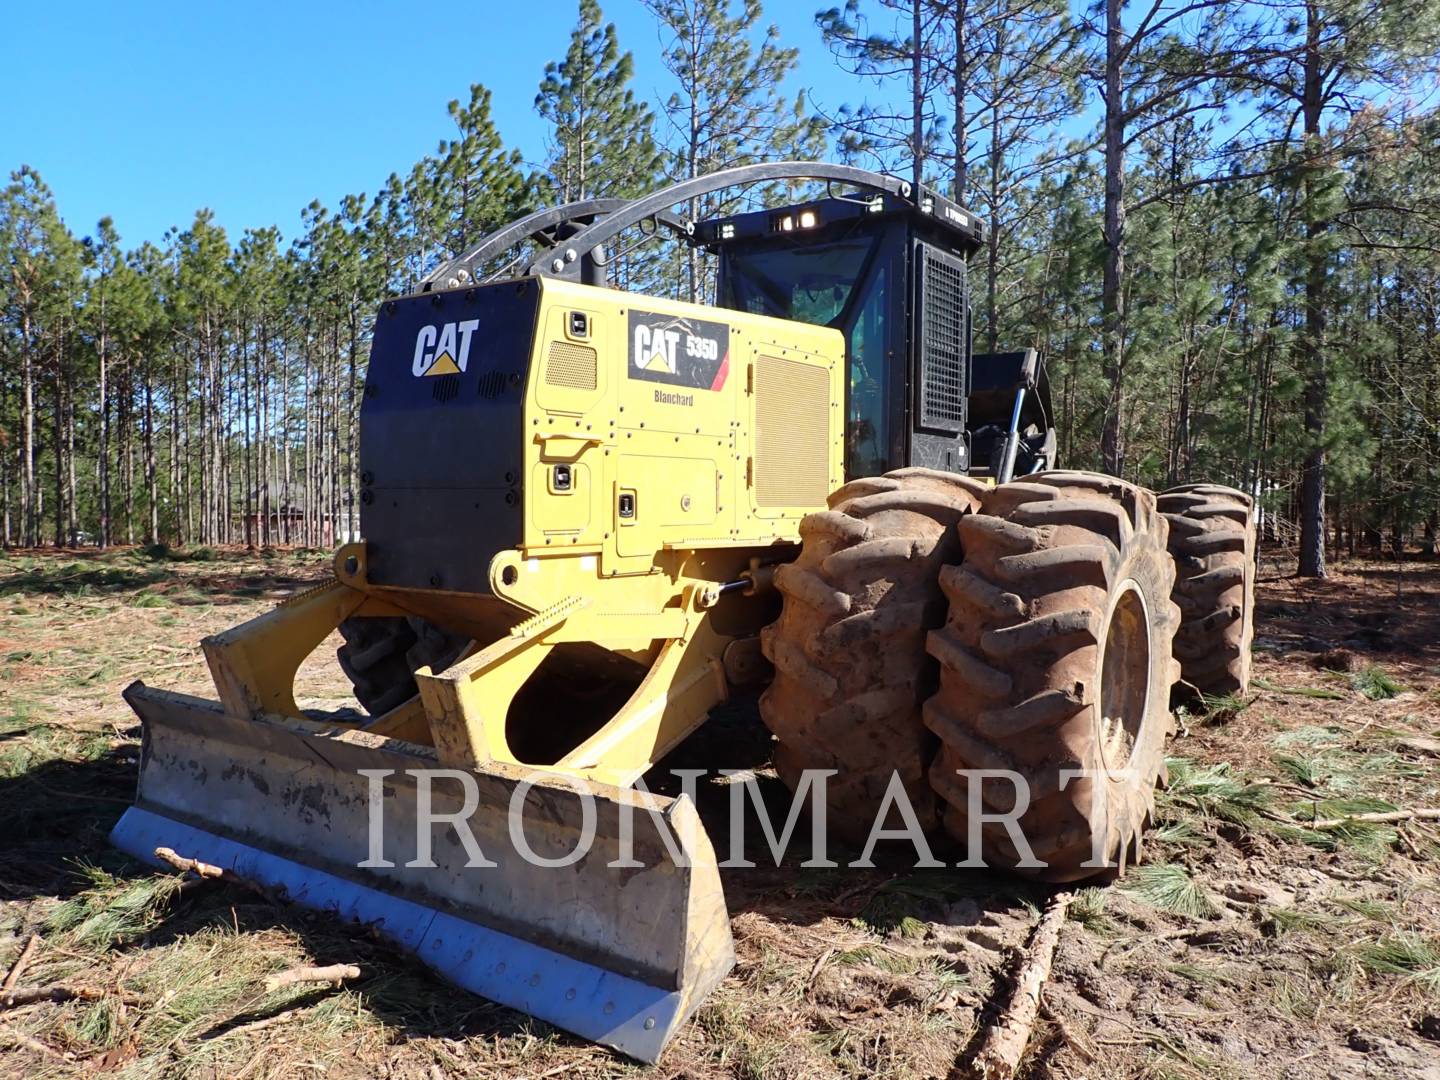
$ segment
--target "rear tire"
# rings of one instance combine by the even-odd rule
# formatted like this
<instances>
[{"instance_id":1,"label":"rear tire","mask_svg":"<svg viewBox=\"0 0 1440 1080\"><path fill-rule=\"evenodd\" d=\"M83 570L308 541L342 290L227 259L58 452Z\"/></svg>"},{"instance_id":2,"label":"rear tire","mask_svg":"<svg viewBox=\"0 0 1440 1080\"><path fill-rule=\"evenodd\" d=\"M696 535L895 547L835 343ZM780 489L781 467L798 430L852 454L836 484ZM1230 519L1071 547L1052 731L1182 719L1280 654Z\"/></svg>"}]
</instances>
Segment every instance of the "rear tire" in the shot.
<instances>
[{"instance_id":1,"label":"rear tire","mask_svg":"<svg viewBox=\"0 0 1440 1080\"><path fill-rule=\"evenodd\" d=\"M982 852L987 865L1006 865L1032 877L1060 882L1119 873L1140 857L1142 834L1153 814L1155 785L1164 773L1164 743L1173 728L1168 696L1178 670L1170 649L1181 616L1171 597L1175 571L1166 547L1167 527L1152 493L1112 477L1076 472L1053 472L994 488L984 497L979 513L960 519L957 529L965 560L940 572L941 585L950 602L946 624L928 635L928 650L940 662L940 689L924 705L924 721L942 743L928 778L942 801L945 830L964 846L969 838L969 782L957 770L1010 770L1029 784L1029 802L1017 823L1041 868L1017 866L1022 856L1002 824L981 823ZM1004 778L976 781L988 814L1014 810L1017 785ZM1092 777L1064 777L1075 768L1088 770ZM1094 863L1097 852L1110 868Z\"/></svg>"},{"instance_id":2,"label":"rear tire","mask_svg":"<svg viewBox=\"0 0 1440 1080\"><path fill-rule=\"evenodd\" d=\"M1256 534L1251 497L1237 490L1219 485L1197 484L1174 488L1159 495L1158 506L1170 523L1169 548L1178 572L1173 596L1183 615L1174 646L1184 683L1207 696L1243 695L1249 688L1252 648Z\"/></svg>"},{"instance_id":3,"label":"rear tire","mask_svg":"<svg viewBox=\"0 0 1440 1080\"><path fill-rule=\"evenodd\" d=\"M446 632L427 620L413 617L354 617L344 620L338 628L345 642L337 651L338 662L351 682L356 699L372 716L379 716L402 704L419 691L412 673L420 667L429 665L437 673L452 664L469 640Z\"/></svg>"},{"instance_id":4,"label":"rear tire","mask_svg":"<svg viewBox=\"0 0 1440 1080\"><path fill-rule=\"evenodd\" d=\"M849 482L829 497L829 510L809 515L801 522L802 551L795 562L779 567L774 580L784 599L780 618L761 632L762 651L775 667L775 678L760 700L761 717L778 741L773 760L782 779L794 790L806 769L834 769L826 784L829 832L859 845L867 838L893 774L898 772L923 828L936 824L937 804L924 776L934 745L920 718L919 705L934 687L934 671L923 647L924 633L942 621L946 605L936 582L940 565L959 556L955 523L977 506L984 485L956 474L912 468Z\"/></svg>"}]
</instances>

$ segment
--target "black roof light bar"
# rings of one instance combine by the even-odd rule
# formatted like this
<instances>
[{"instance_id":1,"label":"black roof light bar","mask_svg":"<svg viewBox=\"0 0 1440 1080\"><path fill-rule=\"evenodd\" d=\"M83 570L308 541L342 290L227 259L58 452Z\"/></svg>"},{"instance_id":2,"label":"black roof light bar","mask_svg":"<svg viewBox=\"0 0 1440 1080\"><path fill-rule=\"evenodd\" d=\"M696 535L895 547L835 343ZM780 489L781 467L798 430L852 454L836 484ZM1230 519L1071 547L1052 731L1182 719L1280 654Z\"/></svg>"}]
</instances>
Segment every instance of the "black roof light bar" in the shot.
<instances>
[{"instance_id":1,"label":"black roof light bar","mask_svg":"<svg viewBox=\"0 0 1440 1080\"><path fill-rule=\"evenodd\" d=\"M890 214L918 215L967 251L976 250L986 242L987 232L984 220L948 198L923 187L917 200L881 192L852 191L833 194L780 208L749 211L697 223L690 242L716 252L729 245L764 240L778 234L800 234Z\"/></svg>"}]
</instances>

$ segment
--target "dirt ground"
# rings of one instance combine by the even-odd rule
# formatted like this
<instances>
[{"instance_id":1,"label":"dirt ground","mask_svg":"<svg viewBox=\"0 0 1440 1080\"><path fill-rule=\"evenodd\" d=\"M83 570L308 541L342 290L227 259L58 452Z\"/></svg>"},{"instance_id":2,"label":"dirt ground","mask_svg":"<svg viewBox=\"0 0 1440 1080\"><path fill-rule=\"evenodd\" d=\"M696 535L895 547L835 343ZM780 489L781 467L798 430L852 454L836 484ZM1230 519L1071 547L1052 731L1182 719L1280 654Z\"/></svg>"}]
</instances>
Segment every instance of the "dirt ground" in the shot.
<instances>
[{"instance_id":1,"label":"dirt ground","mask_svg":"<svg viewBox=\"0 0 1440 1080\"><path fill-rule=\"evenodd\" d=\"M320 551L262 555L202 550L186 553L13 553L0 557L0 978L37 934L19 987L81 987L84 998L0 1007L0 1073L7 1076L446 1077L944 1077L963 1064L1006 996L1007 978L1049 892L1008 877L973 871L726 870L739 964L653 1069L644 1069L503 1008L450 989L356 930L224 885L191 888L125 860L104 839L131 795L140 733L119 692L131 680L207 694L198 638L247 618L326 570ZM1368 811L1440 806L1440 563L1350 563L1322 583L1295 582L1267 555L1260 585L1255 686L1250 696L1185 711L1146 864L1115 885L1076 894L1022 1074L1031 1077L1440 1077L1440 821L1313 828L1306 823ZM764 777L765 735L748 704L729 705L684 752L707 766L750 764ZM363 974L345 985L265 990L265 975L302 964L356 963ZM325 648L302 672L301 693L333 707L344 696ZM701 808L721 849L725 814L718 801Z\"/></svg>"}]
</instances>

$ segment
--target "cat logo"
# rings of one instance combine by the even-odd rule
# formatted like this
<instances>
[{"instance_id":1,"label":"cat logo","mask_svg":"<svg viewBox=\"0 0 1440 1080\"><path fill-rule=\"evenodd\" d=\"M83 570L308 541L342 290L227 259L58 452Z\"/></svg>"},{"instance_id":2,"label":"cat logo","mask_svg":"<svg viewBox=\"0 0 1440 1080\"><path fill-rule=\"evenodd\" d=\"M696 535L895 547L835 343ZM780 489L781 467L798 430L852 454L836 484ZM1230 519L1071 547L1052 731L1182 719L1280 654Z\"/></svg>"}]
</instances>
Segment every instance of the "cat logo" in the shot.
<instances>
[{"instance_id":1,"label":"cat logo","mask_svg":"<svg viewBox=\"0 0 1440 1080\"><path fill-rule=\"evenodd\" d=\"M428 325L422 326L417 334L412 366L412 374L418 377L463 373L467 368L473 333L479 326L478 320L470 320L447 323L439 327Z\"/></svg>"},{"instance_id":2,"label":"cat logo","mask_svg":"<svg viewBox=\"0 0 1440 1080\"><path fill-rule=\"evenodd\" d=\"M715 391L724 387L729 368L729 327L725 324L686 317L633 310L629 312L630 343L628 376L632 378Z\"/></svg>"},{"instance_id":3,"label":"cat logo","mask_svg":"<svg viewBox=\"0 0 1440 1080\"><path fill-rule=\"evenodd\" d=\"M636 366L642 370L673 375L678 374L677 366L676 347L680 334L675 329L651 328L642 324L636 327L634 355Z\"/></svg>"}]
</instances>

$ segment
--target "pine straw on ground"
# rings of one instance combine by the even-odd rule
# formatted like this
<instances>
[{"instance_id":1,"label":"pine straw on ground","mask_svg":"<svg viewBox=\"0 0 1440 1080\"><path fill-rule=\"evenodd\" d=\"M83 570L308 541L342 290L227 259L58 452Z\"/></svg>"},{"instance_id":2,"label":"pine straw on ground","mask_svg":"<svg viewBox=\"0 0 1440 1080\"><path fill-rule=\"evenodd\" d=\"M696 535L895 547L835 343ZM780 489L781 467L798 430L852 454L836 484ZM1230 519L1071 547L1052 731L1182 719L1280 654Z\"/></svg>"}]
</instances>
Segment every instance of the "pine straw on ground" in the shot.
<instances>
[{"instance_id":1,"label":"pine straw on ground","mask_svg":"<svg viewBox=\"0 0 1440 1080\"><path fill-rule=\"evenodd\" d=\"M35 933L41 937L19 985L84 987L99 997L0 1009L0 1074L21 1076L604 1076L709 1077L944 1076L967 1055L1003 997L1004 977L1047 892L1005 877L955 869L916 874L798 867L725 872L740 963L651 1071L508 1010L448 988L362 932L229 886L179 887L179 877L138 867L109 848L104 837L132 793L138 730L118 692L133 677L200 694L209 690L198 638L239 622L325 570L325 553L127 552L105 554L20 552L0 559L0 979ZM1073 903L1023 1072L1027 1076L1274 1077L1434 1076L1440 1056L1440 907L1435 874L1440 835L1436 821L1315 828L1316 820L1440 802L1440 565L1354 563L1323 584L1295 582L1267 563L1260 587L1256 687L1248 697L1188 705L1145 865L1114 886L1083 889ZM266 991L266 976L294 966L355 963L360 979ZM334 708L348 698L325 648L301 672L301 697ZM738 707L713 723L719 745L764 750L752 711ZM725 792L702 794L702 814L723 850ZM766 794L780 797L773 775L755 760ZM703 765L712 748L697 741L688 763Z\"/></svg>"}]
</instances>

